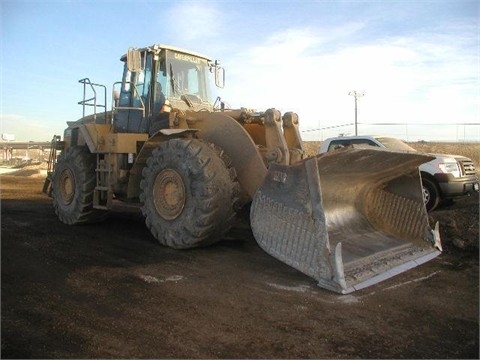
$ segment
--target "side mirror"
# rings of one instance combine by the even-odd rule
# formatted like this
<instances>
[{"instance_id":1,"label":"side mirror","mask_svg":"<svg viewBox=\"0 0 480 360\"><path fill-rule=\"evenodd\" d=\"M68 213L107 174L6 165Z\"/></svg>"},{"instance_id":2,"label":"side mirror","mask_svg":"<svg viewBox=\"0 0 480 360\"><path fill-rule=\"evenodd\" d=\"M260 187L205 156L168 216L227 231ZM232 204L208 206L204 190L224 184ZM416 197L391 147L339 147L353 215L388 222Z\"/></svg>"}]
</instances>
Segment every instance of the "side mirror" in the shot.
<instances>
[{"instance_id":1,"label":"side mirror","mask_svg":"<svg viewBox=\"0 0 480 360\"><path fill-rule=\"evenodd\" d=\"M127 67L129 71L133 72L137 72L141 70L142 70L141 63L141 52L137 49L133 48L129 48L127 54Z\"/></svg>"},{"instance_id":2,"label":"side mirror","mask_svg":"<svg viewBox=\"0 0 480 360\"><path fill-rule=\"evenodd\" d=\"M220 88L224 88L225 84L225 69L219 65L221 64L216 60L215 63L215 85Z\"/></svg>"}]
</instances>

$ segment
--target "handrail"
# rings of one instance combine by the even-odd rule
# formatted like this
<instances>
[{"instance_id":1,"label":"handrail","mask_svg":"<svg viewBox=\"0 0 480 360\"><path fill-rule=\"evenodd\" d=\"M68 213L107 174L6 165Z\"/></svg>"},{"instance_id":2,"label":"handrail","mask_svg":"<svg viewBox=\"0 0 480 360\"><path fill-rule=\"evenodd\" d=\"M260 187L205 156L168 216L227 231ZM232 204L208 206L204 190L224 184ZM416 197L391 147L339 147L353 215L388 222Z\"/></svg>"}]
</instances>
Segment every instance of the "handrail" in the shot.
<instances>
[{"instance_id":1,"label":"handrail","mask_svg":"<svg viewBox=\"0 0 480 360\"><path fill-rule=\"evenodd\" d=\"M97 114L97 107L102 107L105 111L105 123L107 123L107 116L106 112L107 104L107 90L105 85L97 84L91 82L89 78L83 78L78 81L83 84L83 100L77 103L80 105L82 105L83 109L82 117L85 117L86 106L93 106L94 110L94 115L93 113L94 120L96 120ZM99 87L103 88L104 92L104 100L103 104L97 104L97 93L94 87ZM93 97L86 99L87 84L93 93Z\"/></svg>"},{"instance_id":2,"label":"handrail","mask_svg":"<svg viewBox=\"0 0 480 360\"><path fill-rule=\"evenodd\" d=\"M146 117L145 116L145 105L143 100L138 91L136 84L130 81L127 81L124 83L132 85L134 90L136 96L137 96L140 101L142 106L140 107L120 106L115 106L115 99L112 99L112 114L117 110L137 110L142 111L142 118ZM113 90L114 88L113 95L115 92L115 86L118 84L123 84L123 82L119 81L118 81L113 84Z\"/></svg>"}]
</instances>

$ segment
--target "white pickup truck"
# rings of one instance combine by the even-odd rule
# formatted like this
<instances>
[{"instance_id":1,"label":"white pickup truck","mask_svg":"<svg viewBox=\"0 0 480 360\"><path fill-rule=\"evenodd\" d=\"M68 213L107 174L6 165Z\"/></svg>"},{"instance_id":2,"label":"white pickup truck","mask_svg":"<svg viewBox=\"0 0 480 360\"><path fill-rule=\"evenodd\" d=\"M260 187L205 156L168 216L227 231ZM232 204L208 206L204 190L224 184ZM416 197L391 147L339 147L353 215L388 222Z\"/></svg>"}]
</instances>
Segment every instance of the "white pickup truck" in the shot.
<instances>
[{"instance_id":1,"label":"white pickup truck","mask_svg":"<svg viewBox=\"0 0 480 360\"><path fill-rule=\"evenodd\" d=\"M422 181L425 205L428 211L434 210L442 200L470 194L479 191L479 181L472 159L457 155L428 154L436 157L432 161L422 164L419 168ZM397 138L382 136L353 136L351 137L340 137L328 138L322 143L318 153L323 153L347 146L372 146L386 148L391 150L400 151L415 152L417 151Z\"/></svg>"}]
</instances>

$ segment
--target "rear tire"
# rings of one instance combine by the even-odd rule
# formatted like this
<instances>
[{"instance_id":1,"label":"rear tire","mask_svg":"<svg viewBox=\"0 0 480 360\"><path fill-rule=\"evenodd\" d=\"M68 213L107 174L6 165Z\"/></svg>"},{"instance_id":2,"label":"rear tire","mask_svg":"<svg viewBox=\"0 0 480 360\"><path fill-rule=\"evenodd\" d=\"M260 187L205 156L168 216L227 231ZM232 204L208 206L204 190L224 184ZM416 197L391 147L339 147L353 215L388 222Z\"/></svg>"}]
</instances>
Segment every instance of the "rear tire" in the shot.
<instances>
[{"instance_id":1,"label":"rear tire","mask_svg":"<svg viewBox=\"0 0 480 360\"><path fill-rule=\"evenodd\" d=\"M93 192L96 184L95 163L95 155L90 153L87 147L80 146L76 146L67 149L61 155L56 165L52 185L52 190L53 206L58 217L63 223L71 225L96 222L103 220L108 212L97 210L93 208Z\"/></svg>"},{"instance_id":2,"label":"rear tire","mask_svg":"<svg viewBox=\"0 0 480 360\"><path fill-rule=\"evenodd\" d=\"M146 219L146 224L155 238L163 245L174 248L183 249L209 245L219 240L230 229L234 222L235 216L234 204L237 199L238 192L233 169L229 169L222 158L221 152L213 146L196 139L191 140L183 139L172 139L163 143L153 151L142 174L140 199L143 204L142 211Z\"/></svg>"},{"instance_id":3,"label":"rear tire","mask_svg":"<svg viewBox=\"0 0 480 360\"><path fill-rule=\"evenodd\" d=\"M427 211L429 212L434 210L438 205L440 201L440 194L437 185L431 180L423 176L421 180L422 182L422 186L424 203Z\"/></svg>"}]
</instances>

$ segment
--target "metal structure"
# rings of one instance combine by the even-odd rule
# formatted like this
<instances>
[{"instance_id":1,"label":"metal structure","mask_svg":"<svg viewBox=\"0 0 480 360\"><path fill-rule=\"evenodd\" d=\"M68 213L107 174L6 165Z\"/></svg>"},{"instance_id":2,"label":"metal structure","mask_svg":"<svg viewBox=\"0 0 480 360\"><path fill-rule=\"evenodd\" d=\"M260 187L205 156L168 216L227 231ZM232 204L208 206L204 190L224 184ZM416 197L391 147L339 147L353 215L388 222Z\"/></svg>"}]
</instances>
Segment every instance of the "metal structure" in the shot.
<instances>
[{"instance_id":1,"label":"metal structure","mask_svg":"<svg viewBox=\"0 0 480 360\"><path fill-rule=\"evenodd\" d=\"M45 151L49 151L51 147L51 142L38 142L32 141L28 142L14 141L10 141L6 142L0 142L0 148L2 151L2 162L11 162L15 158L15 154L19 155L17 154L22 150L26 150L21 157L31 159L31 152L38 154L33 157L37 160L43 160L45 156Z\"/></svg>"},{"instance_id":2,"label":"metal structure","mask_svg":"<svg viewBox=\"0 0 480 360\"><path fill-rule=\"evenodd\" d=\"M299 130L298 116L290 111L284 114L273 108L261 112L245 109L227 110L211 93L210 78L218 88L224 86L225 72L218 63L203 55L164 45L156 45L141 49L132 49L120 59L124 62L123 80L114 85L112 111L91 114L75 122L69 122L62 141L56 138L51 147L61 152L48 173L43 191L52 196L55 211L62 222L73 225L101 221L112 207L114 199L139 204L152 235L163 245L181 249L208 245L220 240L233 225L239 209L251 203L250 219L253 233L260 246L269 254L316 279L320 286L342 293L347 293L374 283L438 255L440 245L438 233L430 229L422 198L417 166L428 160L427 156L391 153L372 150L347 149L338 153L305 158ZM95 92L93 98L85 95L81 105L98 104ZM84 79L83 84L96 85Z\"/></svg>"},{"instance_id":3,"label":"metal structure","mask_svg":"<svg viewBox=\"0 0 480 360\"><path fill-rule=\"evenodd\" d=\"M353 90L349 92L348 95L353 96L355 101L355 118L354 122L355 126L355 136L359 135L358 134L358 128L357 109L357 100L359 97L363 97L365 95L365 91L357 91Z\"/></svg>"}]
</instances>

